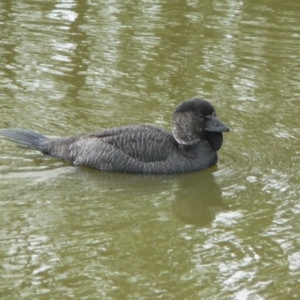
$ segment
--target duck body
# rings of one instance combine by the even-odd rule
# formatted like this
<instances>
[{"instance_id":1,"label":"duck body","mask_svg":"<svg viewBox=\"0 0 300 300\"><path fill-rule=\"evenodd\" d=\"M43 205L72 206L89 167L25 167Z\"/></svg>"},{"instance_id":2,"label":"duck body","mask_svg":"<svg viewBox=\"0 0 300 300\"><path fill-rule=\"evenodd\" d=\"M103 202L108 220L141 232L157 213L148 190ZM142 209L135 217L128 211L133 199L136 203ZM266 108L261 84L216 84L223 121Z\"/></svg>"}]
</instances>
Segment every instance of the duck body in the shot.
<instances>
[{"instance_id":1,"label":"duck body","mask_svg":"<svg viewBox=\"0 0 300 300\"><path fill-rule=\"evenodd\" d=\"M127 172L140 173L175 173L192 171L209 167L217 163L217 155L215 151L211 151L211 148L208 142L198 143L192 146L180 146L171 133L155 126L147 125L131 125L122 127L105 130L90 134L86 134L68 138L49 139L44 142L45 149L45 153L49 152L53 155L64 159L71 162L75 165L83 165L103 170Z\"/></svg>"},{"instance_id":2,"label":"duck body","mask_svg":"<svg viewBox=\"0 0 300 300\"><path fill-rule=\"evenodd\" d=\"M2 129L1 133L17 142L19 145L38 150L45 154L60 158L77 166L85 166L108 171L113 171L137 173L178 173L198 170L207 168L217 163L217 151L221 147L223 139L222 132L230 130L216 118L214 109L210 103L199 98L195 98L181 103L174 111L172 121L173 134L159 127L144 124L125 126L102 130L97 132L85 134L64 138L48 138L28 130L16 129Z\"/></svg>"}]
</instances>

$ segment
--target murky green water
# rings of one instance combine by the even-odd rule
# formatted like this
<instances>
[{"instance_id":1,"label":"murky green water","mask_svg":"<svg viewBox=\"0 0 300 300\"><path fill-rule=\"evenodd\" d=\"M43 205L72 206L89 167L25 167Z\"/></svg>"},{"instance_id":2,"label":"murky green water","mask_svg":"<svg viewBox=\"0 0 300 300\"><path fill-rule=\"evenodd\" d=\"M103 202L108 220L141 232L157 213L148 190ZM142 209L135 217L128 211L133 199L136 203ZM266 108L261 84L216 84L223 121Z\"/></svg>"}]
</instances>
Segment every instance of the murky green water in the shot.
<instances>
[{"instance_id":1,"label":"murky green water","mask_svg":"<svg viewBox=\"0 0 300 300\"><path fill-rule=\"evenodd\" d=\"M70 166L58 160L46 158L33 151L20 148L5 139L0 138L0 299L300 299L300 198L299 194L300 132L300 4L298 0L278 1L128 1L3 1L0 8L0 128L17 127L31 129L50 136L65 136L119 125L148 122L169 129L172 109L183 99L200 96L212 102L221 118L231 129L219 154L219 165L208 170L187 174L164 176L152 176L109 173Z\"/></svg>"}]
</instances>

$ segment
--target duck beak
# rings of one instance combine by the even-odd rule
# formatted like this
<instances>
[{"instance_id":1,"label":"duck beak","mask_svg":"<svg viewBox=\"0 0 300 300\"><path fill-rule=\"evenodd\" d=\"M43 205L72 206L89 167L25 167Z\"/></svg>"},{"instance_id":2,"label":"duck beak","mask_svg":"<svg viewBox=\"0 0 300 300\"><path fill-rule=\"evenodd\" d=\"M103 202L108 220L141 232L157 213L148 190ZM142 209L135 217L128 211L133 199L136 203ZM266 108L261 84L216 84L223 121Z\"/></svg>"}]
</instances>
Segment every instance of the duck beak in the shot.
<instances>
[{"instance_id":1,"label":"duck beak","mask_svg":"<svg viewBox=\"0 0 300 300\"><path fill-rule=\"evenodd\" d=\"M216 117L212 117L206 124L203 129L204 131L213 132L229 132L230 129L226 126Z\"/></svg>"}]
</instances>

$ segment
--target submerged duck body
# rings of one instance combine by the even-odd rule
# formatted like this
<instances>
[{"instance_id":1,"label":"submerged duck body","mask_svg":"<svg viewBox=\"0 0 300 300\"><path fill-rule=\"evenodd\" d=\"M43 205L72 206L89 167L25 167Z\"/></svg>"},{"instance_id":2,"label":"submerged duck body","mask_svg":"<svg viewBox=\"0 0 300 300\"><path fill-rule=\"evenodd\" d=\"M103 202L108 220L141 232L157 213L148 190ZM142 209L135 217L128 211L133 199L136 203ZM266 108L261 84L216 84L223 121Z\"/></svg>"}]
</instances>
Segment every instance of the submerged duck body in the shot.
<instances>
[{"instance_id":1,"label":"submerged duck body","mask_svg":"<svg viewBox=\"0 0 300 300\"><path fill-rule=\"evenodd\" d=\"M160 128L150 125L131 125L103 130L93 133L83 134L65 138L49 138L28 130L16 129L1 129L1 134L13 140L22 146L38 150L45 154L60 158L79 166L85 166L103 170L136 173L178 173L198 170L207 168L217 163L217 151L221 148L223 140L222 132L230 130L217 119L214 107L208 101L197 98L181 102L173 112L172 121L172 133Z\"/></svg>"}]
</instances>

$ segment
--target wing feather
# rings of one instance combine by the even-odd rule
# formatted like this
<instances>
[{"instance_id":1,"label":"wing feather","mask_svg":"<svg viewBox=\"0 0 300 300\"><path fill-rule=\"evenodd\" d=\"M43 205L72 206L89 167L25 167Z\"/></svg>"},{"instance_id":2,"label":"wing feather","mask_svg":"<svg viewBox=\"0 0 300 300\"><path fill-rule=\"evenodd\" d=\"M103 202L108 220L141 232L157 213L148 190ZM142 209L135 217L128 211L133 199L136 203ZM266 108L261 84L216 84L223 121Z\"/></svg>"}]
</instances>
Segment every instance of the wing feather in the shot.
<instances>
[{"instance_id":1,"label":"wing feather","mask_svg":"<svg viewBox=\"0 0 300 300\"><path fill-rule=\"evenodd\" d=\"M80 136L70 147L71 152L75 163L88 165L95 164L97 162L101 164L110 164L141 163L145 163L163 161L167 159L169 151L165 146L168 139L173 142L174 139L170 133L162 129L149 125L134 125L132 126L127 126L105 130L90 134Z\"/></svg>"}]
</instances>

